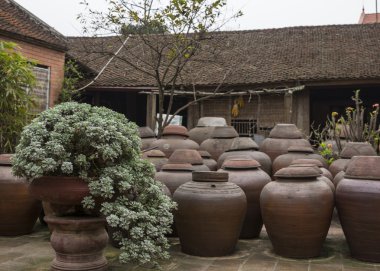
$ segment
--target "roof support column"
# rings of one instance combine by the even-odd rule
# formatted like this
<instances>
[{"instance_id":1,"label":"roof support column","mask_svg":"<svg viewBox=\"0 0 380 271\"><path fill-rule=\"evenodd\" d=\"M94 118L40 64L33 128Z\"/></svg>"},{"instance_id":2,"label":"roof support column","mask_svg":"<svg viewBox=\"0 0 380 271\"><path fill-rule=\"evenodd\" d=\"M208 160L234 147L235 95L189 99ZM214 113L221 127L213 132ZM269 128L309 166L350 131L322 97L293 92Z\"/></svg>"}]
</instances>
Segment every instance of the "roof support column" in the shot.
<instances>
[{"instance_id":1,"label":"roof support column","mask_svg":"<svg viewBox=\"0 0 380 271\"><path fill-rule=\"evenodd\" d=\"M156 95L154 94L148 94L147 97L147 107L146 122L146 126L150 127L153 131L155 129L156 119Z\"/></svg>"}]
</instances>

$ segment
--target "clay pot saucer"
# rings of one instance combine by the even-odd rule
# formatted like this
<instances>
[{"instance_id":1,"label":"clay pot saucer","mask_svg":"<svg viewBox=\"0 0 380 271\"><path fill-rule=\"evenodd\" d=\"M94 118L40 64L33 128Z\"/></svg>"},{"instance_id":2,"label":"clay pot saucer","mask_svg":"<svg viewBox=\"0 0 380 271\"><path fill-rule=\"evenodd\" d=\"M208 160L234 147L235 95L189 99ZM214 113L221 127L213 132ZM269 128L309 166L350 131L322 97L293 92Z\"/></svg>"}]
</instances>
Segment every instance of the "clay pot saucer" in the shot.
<instances>
[{"instance_id":1,"label":"clay pot saucer","mask_svg":"<svg viewBox=\"0 0 380 271\"><path fill-rule=\"evenodd\" d=\"M279 170L275 173L274 177L278 178L291 179L297 179L302 178L300 179L309 178L315 178L320 176L320 172L318 168L314 166L307 166L305 167L289 167L283 168Z\"/></svg>"},{"instance_id":2,"label":"clay pot saucer","mask_svg":"<svg viewBox=\"0 0 380 271\"><path fill-rule=\"evenodd\" d=\"M162 134L163 136L170 135L177 135L185 137L187 137L189 136L187 128L183 126L179 125L169 125L165 127Z\"/></svg>"},{"instance_id":3,"label":"clay pot saucer","mask_svg":"<svg viewBox=\"0 0 380 271\"><path fill-rule=\"evenodd\" d=\"M165 155L162 151L155 149L151 150L150 150L146 152L145 151L143 155L144 159L146 157L156 157L160 158L161 157L165 157Z\"/></svg>"},{"instance_id":4,"label":"clay pot saucer","mask_svg":"<svg viewBox=\"0 0 380 271\"><path fill-rule=\"evenodd\" d=\"M291 165L302 164L314 165L320 168L324 167L323 166L323 164L320 160L316 159L298 159L294 160L291 164Z\"/></svg>"},{"instance_id":5,"label":"clay pot saucer","mask_svg":"<svg viewBox=\"0 0 380 271\"><path fill-rule=\"evenodd\" d=\"M310 153L314 153L314 151L311 147L303 146L291 146L288 148L288 152L295 152Z\"/></svg>"},{"instance_id":6,"label":"clay pot saucer","mask_svg":"<svg viewBox=\"0 0 380 271\"><path fill-rule=\"evenodd\" d=\"M237 158L233 159L227 160L223 163L222 168L225 169L256 169L260 167L261 166L260 163L255 160L251 159L242 159Z\"/></svg>"},{"instance_id":7,"label":"clay pot saucer","mask_svg":"<svg viewBox=\"0 0 380 271\"><path fill-rule=\"evenodd\" d=\"M226 172L219 172L205 171L201 171L195 172L195 170L192 174L192 180L195 182L228 182L228 173Z\"/></svg>"},{"instance_id":8,"label":"clay pot saucer","mask_svg":"<svg viewBox=\"0 0 380 271\"><path fill-rule=\"evenodd\" d=\"M187 163L168 163L163 166L161 170L164 171L193 171L193 168L191 164Z\"/></svg>"}]
</instances>

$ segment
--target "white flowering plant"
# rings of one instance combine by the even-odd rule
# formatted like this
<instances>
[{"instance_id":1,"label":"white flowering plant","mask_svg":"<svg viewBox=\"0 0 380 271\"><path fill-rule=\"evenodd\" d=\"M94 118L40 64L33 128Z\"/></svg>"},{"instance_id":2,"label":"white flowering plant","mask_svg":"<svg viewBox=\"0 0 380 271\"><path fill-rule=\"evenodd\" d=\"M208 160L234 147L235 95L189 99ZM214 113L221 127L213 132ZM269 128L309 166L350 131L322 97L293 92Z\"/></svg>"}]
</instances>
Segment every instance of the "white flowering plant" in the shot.
<instances>
[{"instance_id":1,"label":"white flowering plant","mask_svg":"<svg viewBox=\"0 0 380 271\"><path fill-rule=\"evenodd\" d=\"M13 171L16 176L25 177L31 180L43 176L77 176L84 180L88 183L91 196L84 198L82 202L83 206L88 209L95 208L95 197L97 201L101 200L101 207L100 212L105 215L109 225L117 230L114 237L121 244L120 262L125 263L129 262L156 263L158 259L167 258L169 245L168 241L165 235L171 231L170 226L173 220L172 211L175 205L168 196L164 195L161 184L154 180L154 168L150 163L140 158L140 140L136 125L125 118L125 116L103 107L94 107L87 104L68 102L56 106L43 112L23 129L19 144L16 148L16 152L12 159L13 165Z\"/></svg>"}]
</instances>

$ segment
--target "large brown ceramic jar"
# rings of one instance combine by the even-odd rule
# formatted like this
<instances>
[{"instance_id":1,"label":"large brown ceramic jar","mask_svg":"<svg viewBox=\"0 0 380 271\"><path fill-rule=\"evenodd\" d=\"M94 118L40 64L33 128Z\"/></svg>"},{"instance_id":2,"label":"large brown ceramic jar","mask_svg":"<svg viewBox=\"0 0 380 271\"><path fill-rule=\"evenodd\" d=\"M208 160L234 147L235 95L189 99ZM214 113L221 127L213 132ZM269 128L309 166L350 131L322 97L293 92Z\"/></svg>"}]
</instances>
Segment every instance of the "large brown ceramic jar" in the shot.
<instances>
[{"instance_id":1,"label":"large brown ceramic jar","mask_svg":"<svg viewBox=\"0 0 380 271\"><path fill-rule=\"evenodd\" d=\"M10 155L2 154L0 156L0 236L14 236L26 234L32 232L35 223L42 209L41 202L32 197L28 190L28 184L25 179L16 177L12 174L12 170L10 160Z\"/></svg>"},{"instance_id":2,"label":"large brown ceramic jar","mask_svg":"<svg viewBox=\"0 0 380 271\"><path fill-rule=\"evenodd\" d=\"M318 154L315 154L312 148L311 147L299 146L292 146L288 148L288 153L277 156L273 163L272 167L273 173L275 173L279 170L283 168L288 167L294 160L299 159L303 159L307 158L312 159L316 159L320 161L324 160L322 156ZM327 168L327 165L324 161L324 165L325 163Z\"/></svg>"},{"instance_id":3,"label":"large brown ceramic jar","mask_svg":"<svg viewBox=\"0 0 380 271\"><path fill-rule=\"evenodd\" d=\"M168 162L172 164L181 163L188 163L192 165L194 171L208 171L210 170L207 166L203 164L203 160L198 151L194 150L182 149L178 149L173 152L173 153L169 158Z\"/></svg>"},{"instance_id":4,"label":"large brown ceramic jar","mask_svg":"<svg viewBox=\"0 0 380 271\"><path fill-rule=\"evenodd\" d=\"M328 169L326 169L321 161L317 159L312 159L306 158L304 159L297 159L292 162L291 165L300 164L307 164L316 166L322 171L322 175L331 180L333 179L332 175Z\"/></svg>"},{"instance_id":5,"label":"large brown ceramic jar","mask_svg":"<svg viewBox=\"0 0 380 271\"><path fill-rule=\"evenodd\" d=\"M234 159L225 161L222 167L218 172L227 172L229 176L228 180L233 183L237 184L245 193L247 200L247 210L241 233L239 238L255 238L259 236L263 224L260 207L260 194L264 186L271 181L270 176L262 170L260 169L260 165L256 160L248 159Z\"/></svg>"},{"instance_id":6,"label":"large brown ceramic jar","mask_svg":"<svg viewBox=\"0 0 380 271\"><path fill-rule=\"evenodd\" d=\"M218 160L218 168L222 168L221 167L224 161L233 158L241 157L243 156L248 157L259 162L261 166L261 169L265 171L266 173L271 174L272 163L270 157L266 154L257 150L259 150L258 144L250 138L246 137L238 137L233 140L229 149L220 156Z\"/></svg>"},{"instance_id":7,"label":"large brown ceramic jar","mask_svg":"<svg viewBox=\"0 0 380 271\"><path fill-rule=\"evenodd\" d=\"M165 127L162 135L162 138L155 141L150 144L150 147L158 149L165 153L165 157L169 158L172 153L177 149L189 149L198 150L199 148L198 144L192 140L188 139L188 132L186 127L177 125L170 125Z\"/></svg>"},{"instance_id":8,"label":"large brown ceramic jar","mask_svg":"<svg viewBox=\"0 0 380 271\"><path fill-rule=\"evenodd\" d=\"M220 155L224 152L229 149L231 145L234 138L238 137L238 134L235 129L231 126L226 126L228 127L215 127L211 139L208 139L202 142L202 143L199 149L208 151L211 155L212 159L216 160L217 161Z\"/></svg>"},{"instance_id":9,"label":"large brown ceramic jar","mask_svg":"<svg viewBox=\"0 0 380 271\"><path fill-rule=\"evenodd\" d=\"M153 149L155 150L150 150L143 153L142 157L150 162L154 165L157 172L161 170L162 166L166 164L168 161L168 159L162 151Z\"/></svg>"},{"instance_id":10,"label":"large brown ceramic jar","mask_svg":"<svg viewBox=\"0 0 380 271\"><path fill-rule=\"evenodd\" d=\"M346 169L344 178L339 183L336 190L336 200L337 208L342 227L349 246L352 257L361 260L371 262L380 262L380 217L379 213L380 199L380 156L354 156L351 160Z\"/></svg>"},{"instance_id":11,"label":"large brown ceramic jar","mask_svg":"<svg viewBox=\"0 0 380 271\"><path fill-rule=\"evenodd\" d=\"M227 126L226 120L224 118L218 117L203 117L198 120L197 126L189 131L189 138L200 144L205 140L211 138L212 133L214 129L214 127L219 126Z\"/></svg>"},{"instance_id":12,"label":"large brown ceramic jar","mask_svg":"<svg viewBox=\"0 0 380 271\"><path fill-rule=\"evenodd\" d=\"M372 146L371 144L364 142L348 142L345 146L340 154L340 159L335 160L329 167L329 171L332 173L333 177L345 168L349 161L353 156L376 156L376 152Z\"/></svg>"},{"instance_id":13,"label":"large brown ceramic jar","mask_svg":"<svg viewBox=\"0 0 380 271\"><path fill-rule=\"evenodd\" d=\"M193 170L192 165L188 163L180 164L173 164L167 163L169 164L164 165L161 171L160 172L156 172L155 176L155 180L160 182L167 186L169 189L172 196L173 194L178 187L183 184L192 180L192 174Z\"/></svg>"},{"instance_id":14,"label":"large brown ceramic jar","mask_svg":"<svg viewBox=\"0 0 380 271\"><path fill-rule=\"evenodd\" d=\"M275 252L279 255L292 258L309 258L319 256L322 246L327 234L330 225L334 203L334 198L333 193L328 185L321 180L316 179L320 174L316 167L307 167L303 168L295 167L288 167L280 170L275 174L277 180L266 185L262 191L260 201L262 214L264 223Z\"/></svg>"},{"instance_id":15,"label":"large brown ceramic jar","mask_svg":"<svg viewBox=\"0 0 380 271\"><path fill-rule=\"evenodd\" d=\"M302 134L298 128L293 124L277 124L271 131L268 138L263 141L260 147L260 151L264 152L270 157L273 162L278 155L286 154L290 146L298 146L311 147L311 144L305 139L304 139Z\"/></svg>"},{"instance_id":16,"label":"large brown ceramic jar","mask_svg":"<svg viewBox=\"0 0 380 271\"><path fill-rule=\"evenodd\" d=\"M149 127L145 126L146 127L138 127L139 135L141 139L142 146L141 147L142 150L148 149L151 143L156 140L156 136L153 130Z\"/></svg>"},{"instance_id":17,"label":"large brown ceramic jar","mask_svg":"<svg viewBox=\"0 0 380 271\"><path fill-rule=\"evenodd\" d=\"M207 166L208 167L210 171L216 171L217 169L217 162L213 159L212 159L210 154L206 151L202 150L200 150L198 151L201 156L203 160L203 164Z\"/></svg>"},{"instance_id":18,"label":"large brown ceramic jar","mask_svg":"<svg viewBox=\"0 0 380 271\"><path fill-rule=\"evenodd\" d=\"M208 257L224 256L233 253L240 233L246 210L246 197L243 190L235 184L228 181L228 174L223 172L193 172L193 181L181 185L174 193L173 198L178 204L178 208L175 214L175 219L182 250L185 253L192 255Z\"/></svg>"}]
</instances>

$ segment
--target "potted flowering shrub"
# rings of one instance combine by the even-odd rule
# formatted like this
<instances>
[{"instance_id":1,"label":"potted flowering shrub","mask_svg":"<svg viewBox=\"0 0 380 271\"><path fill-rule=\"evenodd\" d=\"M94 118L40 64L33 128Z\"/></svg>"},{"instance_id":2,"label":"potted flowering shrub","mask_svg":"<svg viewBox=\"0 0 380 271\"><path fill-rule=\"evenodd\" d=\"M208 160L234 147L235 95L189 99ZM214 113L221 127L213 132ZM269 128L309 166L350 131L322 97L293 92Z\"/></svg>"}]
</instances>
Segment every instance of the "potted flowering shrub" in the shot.
<instances>
[{"instance_id":1,"label":"potted flowering shrub","mask_svg":"<svg viewBox=\"0 0 380 271\"><path fill-rule=\"evenodd\" d=\"M123 115L103 107L93 107L87 104L68 102L56 106L43 112L22 130L20 142L12 159L14 175L28 178L31 182L31 190L36 182L36 192L41 194L42 199L55 196L58 204L66 196L70 199L66 204L75 204L77 199L74 193L77 189L83 207L90 210L100 204L100 211L106 218L108 225L118 229L114 235L121 245L120 261L124 263L128 262L137 261L141 263L152 262L168 256L166 250L169 245L165 235L169 232L172 221L171 211L175 207L170 198L163 194L161 185L154 181L154 168L150 163L140 158L140 140L136 125L126 119ZM85 183L87 188L68 188L66 181L76 184ZM40 187L51 188L53 192L43 192ZM52 185L61 184L60 189Z\"/></svg>"}]
</instances>

